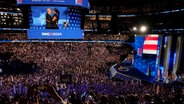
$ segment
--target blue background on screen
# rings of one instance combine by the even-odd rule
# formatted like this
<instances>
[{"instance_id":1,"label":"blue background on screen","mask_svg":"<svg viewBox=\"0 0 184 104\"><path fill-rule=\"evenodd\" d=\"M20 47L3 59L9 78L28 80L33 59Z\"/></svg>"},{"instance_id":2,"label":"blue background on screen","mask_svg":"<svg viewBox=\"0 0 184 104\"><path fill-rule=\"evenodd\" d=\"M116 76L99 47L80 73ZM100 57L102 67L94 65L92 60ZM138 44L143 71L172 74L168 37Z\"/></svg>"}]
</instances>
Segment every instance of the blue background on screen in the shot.
<instances>
[{"instance_id":1,"label":"blue background on screen","mask_svg":"<svg viewBox=\"0 0 184 104\"><path fill-rule=\"evenodd\" d=\"M28 38L31 39L83 39L83 35L84 31L82 30L78 30L62 29L61 30L55 29L41 29L43 30L35 29L31 29L27 31L28 33Z\"/></svg>"},{"instance_id":2,"label":"blue background on screen","mask_svg":"<svg viewBox=\"0 0 184 104\"><path fill-rule=\"evenodd\" d=\"M28 38L31 39L83 39L83 35L84 31L81 28L81 10L73 8L71 8L60 6L31 6L31 11L29 16L30 26L30 30L29 28L27 32L28 34ZM46 15L46 11L49 7L50 8L53 10L55 8L59 10L60 11L59 22L59 29L45 29L46 25L46 19L45 21ZM67 22L68 25L65 28L65 24L64 26L63 22ZM48 35L43 35L46 33ZM62 35L57 35L58 33Z\"/></svg>"},{"instance_id":3,"label":"blue background on screen","mask_svg":"<svg viewBox=\"0 0 184 104\"><path fill-rule=\"evenodd\" d=\"M44 29L46 24L45 15L46 17L46 11L49 7L50 8L53 10L54 8L58 9L60 13L59 20L59 27L63 26L63 22L65 22L69 21L69 20L67 15L68 9L67 7L62 7L56 6L52 7L54 6L33 6L31 7L32 15L32 20L31 27L35 27L40 26L41 29Z\"/></svg>"},{"instance_id":4,"label":"blue background on screen","mask_svg":"<svg viewBox=\"0 0 184 104\"><path fill-rule=\"evenodd\" d=\"M51 5L58 5L73 6L78 6L83 7L89 9L90 4L89 6L89 0L16 0L18 5L26 5L24 4L29 5L41 5L45 4L49 5L53 4Z\"/></svg>"}]
</instances>

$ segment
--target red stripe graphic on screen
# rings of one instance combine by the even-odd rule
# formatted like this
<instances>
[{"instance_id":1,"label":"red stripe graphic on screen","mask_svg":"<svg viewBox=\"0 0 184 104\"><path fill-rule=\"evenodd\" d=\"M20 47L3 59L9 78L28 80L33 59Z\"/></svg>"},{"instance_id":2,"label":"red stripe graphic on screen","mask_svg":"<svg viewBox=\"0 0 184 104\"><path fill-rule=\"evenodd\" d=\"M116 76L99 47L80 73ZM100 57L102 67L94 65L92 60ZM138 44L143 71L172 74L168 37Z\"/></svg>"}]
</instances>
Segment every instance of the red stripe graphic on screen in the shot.
<instances>
[{"instance_id":1,"label":"red stripe graphic on screen","mask_svg":"<svg viewBox=\"0 0 184 104\"><path fill-rule=\"evenodd\" d=\"M144 44L143 49L152 50L157 50L157 47L159 46L155 45L145 45Z\"/></svg>"},{"instance_id":2,"label":"red stripe graphic on screen","mask_svg":"<svg viewBox=\"0 0 184 104\"><path fill-rule=\"evenodd\" d=\"M22 3L22 0L17 0L18 3Z\"/></svg>"},{"instance_id":3,"label":"red stripe graphic on screen","mask_svg":"<svg viewBox=\"0 0 184 104\"><path fill-rule=\"evenodd\" d=\"M143 48L143 53L146 54L156 54L157 53L158 45L158 35L150 35L146 36L146 37L144 41Z\"/></svg>"},{"instance_id":4,"label":"red stripe graphic on screen","mask_svg":"<svg viewBox=\"0 0 184 104\"><path fill-rule=\"evenodd\" d=\"M82 5L82 0L76 0L76 4L78 4Z\"/></svg>"},{"instance_id":5,"label":"red stripe graphic on screen","mask_svg":"<svg viewBox=\"0 0 184 104\"><path fill-rule=\"evenodd\" d=\"M159 37L146 37L147 40L156 40L157 42L158 38Z\"/></svg>"}]
</instances>

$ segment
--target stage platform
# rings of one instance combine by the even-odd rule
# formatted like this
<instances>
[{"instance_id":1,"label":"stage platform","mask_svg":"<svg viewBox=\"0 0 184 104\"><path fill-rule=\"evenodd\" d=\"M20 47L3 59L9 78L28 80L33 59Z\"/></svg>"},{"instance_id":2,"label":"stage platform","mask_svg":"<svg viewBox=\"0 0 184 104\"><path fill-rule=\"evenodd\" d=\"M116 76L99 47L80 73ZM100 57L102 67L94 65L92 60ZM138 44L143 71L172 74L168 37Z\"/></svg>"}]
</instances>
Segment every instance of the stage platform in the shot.
<instances>
[{"instance_id":1,"label":"stage platform","mask_svg":"<svg viewBox=\"0 0 184 104\"><path fill-rule=\"evenodd\" d=\"M144 81L153 82L155 79L156 78L150 75L146 75L146 74L142 72L138 69L131 65L126 63L118 63L120 64L116 64L110 67L109 72L109 74L110 78L121 79L119 80L131 79L140 80Z\"/></svg>"}]
</instances>

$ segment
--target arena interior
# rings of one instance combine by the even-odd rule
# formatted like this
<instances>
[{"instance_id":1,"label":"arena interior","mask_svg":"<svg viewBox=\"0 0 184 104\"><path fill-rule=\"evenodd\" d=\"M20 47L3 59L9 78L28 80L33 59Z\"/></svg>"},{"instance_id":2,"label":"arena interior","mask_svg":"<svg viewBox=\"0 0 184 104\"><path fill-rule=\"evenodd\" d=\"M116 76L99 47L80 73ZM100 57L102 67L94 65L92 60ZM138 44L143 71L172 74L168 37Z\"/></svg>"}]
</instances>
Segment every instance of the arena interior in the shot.
<instances>
[{"instance_id":1,"label":"arena interior","mask_svg":"<svg viewBox=\"0 0 184 104\"><path fill-rule=\"evenodd\" d=\"M1 0L0 3L0 104L184 104L184 0Z\"/></svg>"}]
</instances>

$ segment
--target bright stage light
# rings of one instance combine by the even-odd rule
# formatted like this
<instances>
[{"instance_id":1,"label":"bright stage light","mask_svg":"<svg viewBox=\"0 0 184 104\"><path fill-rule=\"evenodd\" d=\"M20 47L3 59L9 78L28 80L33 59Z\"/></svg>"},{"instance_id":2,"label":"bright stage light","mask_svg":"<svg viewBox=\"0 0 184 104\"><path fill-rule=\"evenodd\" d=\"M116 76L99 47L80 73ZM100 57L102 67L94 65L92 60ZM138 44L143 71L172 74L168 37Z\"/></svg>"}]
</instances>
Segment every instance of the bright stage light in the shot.
<instances>
[{"instance_id":1,"label":"bright stage light","mask_svg":"<svg viewBox=\"0 0 184 104\"><path fill-rule=\"evenodd\" d=\"M133 31L137 31L137 27L133 27Z\"/></svg>"},{"instance_id":2,"label":"bright stage light","mask_svg":"<svg viewBox=\"0 0 184 104\"><path fill-rule=\"evenodd\" d=\"M140 28L140 32L146 32L147 31L147 27L145 26L141 26Z\"/></svg>"}]
</instances>

